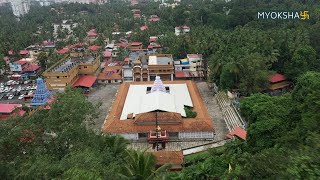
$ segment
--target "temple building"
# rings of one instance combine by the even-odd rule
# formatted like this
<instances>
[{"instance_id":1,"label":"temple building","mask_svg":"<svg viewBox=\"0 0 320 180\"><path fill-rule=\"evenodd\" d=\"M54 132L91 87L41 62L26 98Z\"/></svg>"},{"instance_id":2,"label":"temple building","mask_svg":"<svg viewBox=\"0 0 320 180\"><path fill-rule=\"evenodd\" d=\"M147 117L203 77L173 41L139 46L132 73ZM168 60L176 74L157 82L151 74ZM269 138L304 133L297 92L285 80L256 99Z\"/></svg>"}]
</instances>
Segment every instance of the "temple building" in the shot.
<instances>
[{"instance_id":1,"label":"temple building","mask_svg":"<svg viewBox=\"0 0 320 180\"><path fill-rule=\"evenodd\" d=\"M45 105L48 101L50 97L50 93L51 94L49 90L47 89L45 84L42 78L38 78L37 81L37 88L34 95L33 100L32 98L31 106L41 106Z\"/></svg>"},{"instance_id":2,"label":"temple building","mask_svg":"<svg viewBox=\"0 0 320 180\"><path fill-rule=\"evenodd\" d=\"M105 121L103 128L103 132L105 133L122 135L125 139L133 140L148 141L150 144L156 141L161 143L174 139L184 140L191 139L203 140L210 139L214 139L215 133L213 123L204 104L199 91L195 83L189 80L177 81L166 81L162 82L159 76L156 77L154 82L126 82L121 85L110 111ZM196 117L191 117L187 111L192 111L196 113Z\"/></svg>"}]
</instances>

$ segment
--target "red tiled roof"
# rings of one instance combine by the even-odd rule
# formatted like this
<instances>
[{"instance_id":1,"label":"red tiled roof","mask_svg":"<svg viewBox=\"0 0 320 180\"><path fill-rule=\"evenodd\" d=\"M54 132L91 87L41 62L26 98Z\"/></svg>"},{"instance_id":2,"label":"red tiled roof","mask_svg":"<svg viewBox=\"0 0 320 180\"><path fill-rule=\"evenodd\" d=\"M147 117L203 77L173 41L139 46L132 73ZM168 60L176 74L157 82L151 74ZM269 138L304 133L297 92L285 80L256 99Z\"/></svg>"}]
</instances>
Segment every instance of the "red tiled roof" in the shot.
<instances>
[{"instance_id":1,"label":"red tiled roof","mask_svg":"<svg viewBox=\"0 0 320 180\"><path fill-rule=\"evenodd\" d=\"M92 87L92 86L96 80L97 78L95 76L85 75L86 76L81 76L73 85L73 87L83 86L84 87Z\"/></svg>"},{"instance_id":2,"label":"red tiled roof","mask_svg":"<svg viewBox=\"0 0 320 180\"><path fill-rule=\"evenodd\" d=\"M92 51L96 51L102 47L100 46L92 45L94 46L89 46L88 49Z\"/></svg>"},{"instance_id":3,"label":"red tiled roof","mask_svg":"<svg viewBox=\"0 0 320 180\"><path fill-rule=\"evenodd\" d=\"M29 54L29 51L27 50L21 50L19 54L21 55L25 55Z\"/></svg>"},{"instance_id":4,"label":"red tiled roof","mask_svg":"<svg viewBox=\"0 0 320 180\"><path fill-rule=\"evenodd\" d=\"M153 42L157 41L158 38L156 37L150 37L149 40L149 42Z\"/></svg>"},{"instance_id":5,"label":"red tiled roof","mask_svg":"<svg viewBox=\"0 0 320 180\"><path fill-rule=\"evenodd\" d=\"M131 11L134 13L140 13L141 12L140 9L132 9Z\"/></svg>"},{"instance_id":6,"label":"red tiled roof","mask_svg":"<svg viewBox=\"0 0 320 180\"><path fill-rule=\"evenodd\" d=\"M95 37L100 35L98 34L97 34L95 29L90 30L87 34L87 36L91 37Z\"/></svg>"},{"instance_id":7,"label":"red tiled roof","mask_svg":"<svg viewBox=\"0 0 320 180\"><path fill-rule=\"evenodd\" d=\"M271 75L269 78L269 81L270 83L274 83L286 80L286 77L284 75L280 74L276 73L278 74Z\"/></svg>"},{"instance_id":8,"label":"red tiled roof","mask_svg":"<svg viewBox=\"0 0 320 180\"><path fill-rule=\"evenodd\" d=\"M142 31L149 29L148 28L148 26L144 25L145 26L141 26L140 29Z\"/></svg>"},{"instance_id":9,"label":"red tiled roof","mask_svg":"<svg viewBox=\"0 0 320 180\"><path fill-rule=\"evenodd\" d=\"M115 43L114 46L123 47L125 48L127 45L124 43Z\"/></svg>"},{"instance_id":10,"label":"red tiled roof","mask_svg":"<svg viewBox=\"0 0 320 180\"><path fill-rule=\"evenodd\" d=\"M182 26L183 29L189 29L191 27L189 27L185 25L186 26Z\"/></svg>"},{"instance_id":11,"label":"red tiled roof","mask_svg":"<svg viewBox=\"0 0 320 180\"><path fill-rule=\"evenodd\" d=\"M18 113L18 115L22 116L27 112L23 110L19 110Z\"/></svg>"},{"instance_id":12,"label":"red tiled roof","mask_svg":"<svg viewBox=\"0 0 320 180\"><path fill-rule=\"evenodd\" d=\"M156 48L161 48L161 45L159 44L153 43L149 45L148 46L147 48L149 49Z\"/></svg>"},{"instance_id":13,"label":"red tiled roof","mask_svg":"<svg viewBox=\"0 0 320 180\"><path fill-rule=\"evenodd\" d=\"M189 73L188 72L180 71L176 71L175 73L175 77L178 78L190 77Z\"/></svg>"},{"instance_id":14,"label":"red tiled roof","mask_svg":"<svg viewBox=\"0 0 320 180\"><path fill-rule=\"evenodd\" d=\"M140 18L142 16L139 14L134 14L133 16L136 18Z\"/></svg>"},{"instance_id":15,"label":"red tiled roof","mask_svg":"<svg viewBox=\"0 0 320 180\"><path fill-rule=\"evenodd\" d=\"M184 160L184 157L182 151L157 151L155 152L151 152L156 158L157 165L162 165L166 164L179 165L183 164Z\"/></svg>"},{"instance_id":16,"label":"red tiled roof","mask_svg":"<svg viewBox=\"0 0 320 180\"><path fill-rule=\"evenodd\" d=\"M203 72L195 72L197 71L193 72L188 72L180 71L176 71L175 73L175 77L178 78L193 77L204 77L204 76Z\"/></svg>"},{"instance_id":17,"label":"red tiled roof","mask_svg":"<svg viewBox=\"0 0 320 180\"><path fill-rule=\"evenodd\" d=\"M15 109L18 107L21 107L21 104L0 104L0 113L12 113L14 110Z\"/></svg>"},{"instance_id":18,"label":"red tiled roof","mask_svg":"<svg viewBox=\"0 0 320 180\"><path fill-rule=\"evenodd\" d=\"M13 49L12 51L11 49L9 52L8 50L8 55L13 55L14 53Z\"/></svg>"},{"instance_id":19,"label":"red tiled roof","mask_svg":"<svg viewBox=\"0 0 320 180\"><path fill-rule=\"evenodd\" d=\"M57 51L58 54L64 54L70 51L68 50L70 49L64 48Z\"/></svg>"},{"instance_id":20,"label":"red tiled roof","mask_svg":"<svg viewBox=\"0 0 320 180\"><path fill-rule=\"evenodd\" d=\"M131 42L131 45L136 46L142 45L142 42Z\"/></svg>"},{"instance_id":21,"label":"red tiled roof","mask_svg":"<svg viewBox=\"0 0 320 180\"><path fill-rule=\"evenodd\" d=\"M39 69L41 67L38 65L30 65L23 69L24 72L29 71L35 71Z\"/></svg>"},{"instance_id":22,"label":"red tiled roof","mask_svg":"<svg viewBox=\"0 0 320 180\"><path fill-rule=\"evenodd\" d=\"M21 65L23 65L29 62L23 59L19 60L14 62Z\"/></svg>"},{"instance_id":23,"label":"red tiled roof","mask_svg":"<svg viewBox=\"0 0 320 180\"><path fill-rule=\"evenodd\" d=\"M108 51L104 51L103 53L103 57L106 57L107 58L112 56L112 52Z\"/></svg>"},{"instance_id":24,"label":"red tiled roof","mask_svg":"<svg viewBox=\"0 0 320 180\"><path fill-rule=\"evenodd\" d=\"M201 58L201 54L188 54L187 57L190 58Z\"/></svg>"},{"instance_id":25,"label":"red tiled roof","mask_svg":"<svg viewBox=\"0 0 320 180\"><path fill-rule=\"evenodd\" d=\"M236 128L231 132L228 134L227 135L228 138L232 138L234 135L244 140L246 140L246 138L247 132L243 129L239 127Z\"/></svg>"},{"instance_id":26,"label":"red tiled roof","mask_svg":"<svg viewBox=\"0 0 320 180\"><path fill-rule=\"evenodd\" d=\"M172 112L158 112L157 116L159 125L164 124L178 124L182 123L182 119L181 114ZM156 114L154 112L150 112L148 113L144 113L136 114L135 119L135 123L139 125L140 124L153 124L155 125Z\"/></svg>"},{"instance_id":27,"label":"red tiled roof","mask_svg":"<svg viewBox=\"0 0 320 180\"><path fill-rule=\"evenodd\" d=\"M119 73L110 71L111 72L103 72L99 74L97 79L100 80L121 80L122 78L122 77Z\"/></svg>"}]
</instances>

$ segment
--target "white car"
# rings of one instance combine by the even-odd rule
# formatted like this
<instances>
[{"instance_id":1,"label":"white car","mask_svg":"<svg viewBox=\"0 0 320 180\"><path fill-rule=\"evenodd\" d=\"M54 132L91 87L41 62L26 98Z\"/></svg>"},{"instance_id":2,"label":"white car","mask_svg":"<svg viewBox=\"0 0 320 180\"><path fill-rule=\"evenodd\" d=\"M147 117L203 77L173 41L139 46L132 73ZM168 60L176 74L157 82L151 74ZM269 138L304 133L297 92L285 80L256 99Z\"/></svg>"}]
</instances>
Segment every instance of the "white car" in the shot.
<instances>
[{"instance_id":1,"label":"white car","mask_svg":"<svg viewBox=\"0 0 320 180\"><path fill-rule=\"evenodd\" d=\"M6 84L9 86L10 85L13 83L13 80L9 80Z\"/></svg>"},{"instance_id":2,"label":"white car","mask_svg":"<svg viewBox=\"0 0 320 180\"><path fill-rule=\"evenodd\" d=\"M17 98L20 100L24 98L24 94L22 94Z\"/></svg>"},{"instance_id":3,"label":"white car","mask_svg":"<svg viewBox=\"0 0 320 180\"><path fill-rule=\"evenodd\" d=\"M14 95L12 94L11 93L8 97L8 99L13 99Z\"/></svg>"},{"instance_id":4,"label":"white car","mask_svg":"<svg viewBox=\"0 0 320 180\"><path fill-rule=\"evenodd\" d=\"M24 80L24 84L28 84L29 82L27 79L25 82Z\"/></svg>"},{"instance_id":5,"label":"white car","mask_svg":"<svg viewBox=\"0 0 320 180\"><path fill-rule=\"evenodd\" d=\"M28 95L32 95L34 93L31 89L28 93Z\"/></svg>"}]
</instances>

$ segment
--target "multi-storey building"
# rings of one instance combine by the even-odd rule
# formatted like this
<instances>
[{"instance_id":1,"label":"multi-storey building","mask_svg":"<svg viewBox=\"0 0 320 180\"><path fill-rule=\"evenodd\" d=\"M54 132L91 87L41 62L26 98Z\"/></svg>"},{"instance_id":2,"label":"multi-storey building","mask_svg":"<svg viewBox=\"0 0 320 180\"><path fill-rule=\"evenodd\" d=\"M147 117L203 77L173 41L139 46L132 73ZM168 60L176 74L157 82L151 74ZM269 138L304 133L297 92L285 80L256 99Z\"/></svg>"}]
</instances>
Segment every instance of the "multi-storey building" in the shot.
<instances>
[{"instance_id":1,"label":"multi-storey building","mask_svg":"<svg viewBox=\"0 0 320 180\"><path fill-rule=\"evenodd\" d=\"M178 60L174 62L175 66L175 77L178 78L183 78L187 79L192 78L200 78L204 77L204 70L205 72L202 56L201 54L188 54L186 59L184 59Z\"/></svg>"},{"instance_id":2,"label":"multi-storey building","mask_svg":"<svg viewBox=\"0 0 320 180\"><path fill-rule=\"evenodd\" d=\"M133 66L132 70L133 76L133 81L151 81L155 80L155 77L158 76L165 80L173 80L174 68L173 63L173 59L171 54L155 54L157 55L152 55L146 56L146 58L143 56L139 56L134 60L130 62Z\"/></svg>"},{"instance_id":3,"label":"multi-storey building","mask_svg":"<svg viewBox=\"0 0 320 180\"><path fill-rule=\"evenodd\" d=\"M70 86L78 80L80 74L81 75L96 75L100 67L100 56L96 57L89 55L85 55L84 53L84 56L78 56L76 57L69 55L65 57L61 60L45 71L43 74L46 79L47 86L49 90L63 90L66 86L70 85Z\"/></svg>"}]
</instances>

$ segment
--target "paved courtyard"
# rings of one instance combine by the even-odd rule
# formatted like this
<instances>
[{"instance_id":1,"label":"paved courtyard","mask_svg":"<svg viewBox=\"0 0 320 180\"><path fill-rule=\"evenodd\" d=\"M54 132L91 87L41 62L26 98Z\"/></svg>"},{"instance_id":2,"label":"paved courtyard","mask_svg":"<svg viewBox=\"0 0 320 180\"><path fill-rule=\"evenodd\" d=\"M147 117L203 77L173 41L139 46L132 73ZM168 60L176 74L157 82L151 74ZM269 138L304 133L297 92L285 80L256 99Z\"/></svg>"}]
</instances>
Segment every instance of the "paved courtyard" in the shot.
<instances>
[{"instance_id":1,"label":"paved courtyard","mask_svg":"<svg viewBox=\"0 0 320 180\"><path fill-rule=\"evenodd\" d=\"M213 91L209 89L209 88L206 82L197 82L197 85L202 97L205 104L206 105L211 118L212 118L215 129L216 135L215 141L217 141L225 139L225 136L228 132L223 116L216 99L214 96Z\"/></svg>"},{"instance_id":2,"label":"paved courtyard","mask_svg":"<svg viewBox=\"0 0 320 180\"><path fill-rule=\"evenodd\" d=\"M109 84L105 85L100 85L92 90L88 96L88 100L93 103L96 104L101 103L101 105L98 110L99 114L99 116L95 121L95 125L92 127L96 130L100 131L106 117L110 108L111 108L112 104L118 89L120 85L118 84Z\"/></svg>"}]
</instances>

